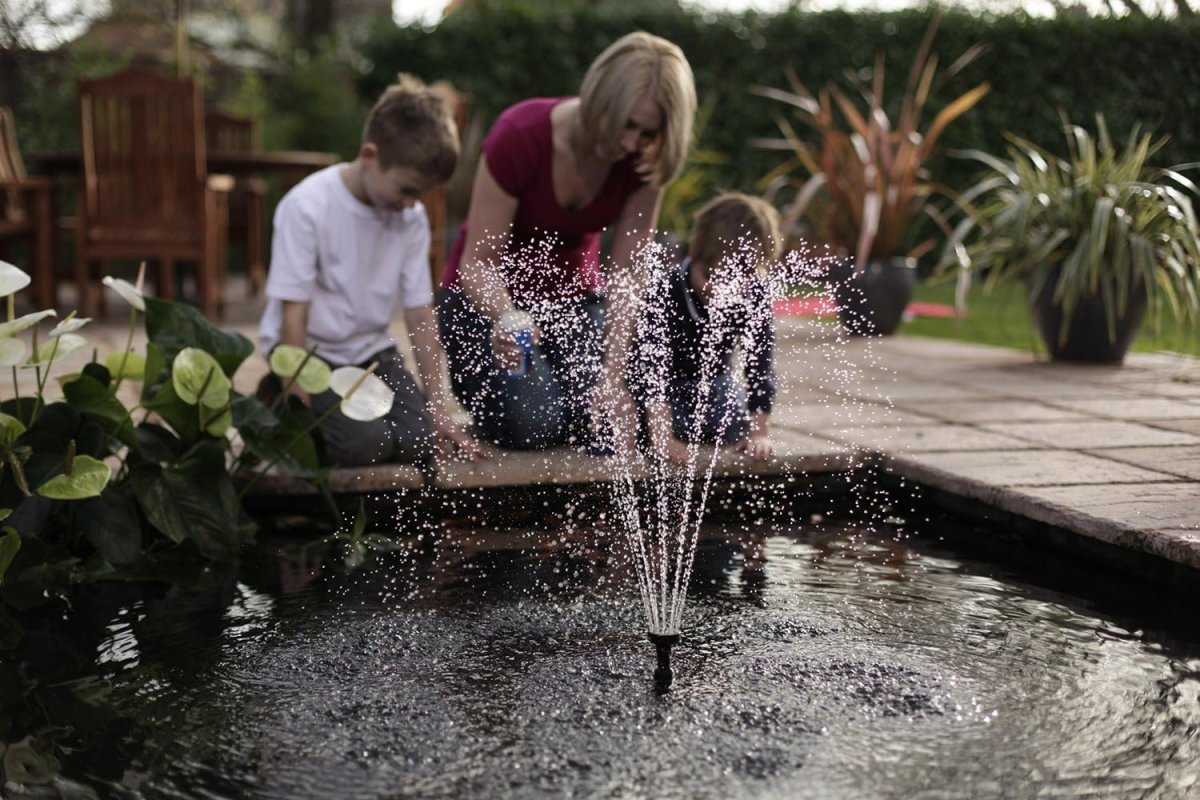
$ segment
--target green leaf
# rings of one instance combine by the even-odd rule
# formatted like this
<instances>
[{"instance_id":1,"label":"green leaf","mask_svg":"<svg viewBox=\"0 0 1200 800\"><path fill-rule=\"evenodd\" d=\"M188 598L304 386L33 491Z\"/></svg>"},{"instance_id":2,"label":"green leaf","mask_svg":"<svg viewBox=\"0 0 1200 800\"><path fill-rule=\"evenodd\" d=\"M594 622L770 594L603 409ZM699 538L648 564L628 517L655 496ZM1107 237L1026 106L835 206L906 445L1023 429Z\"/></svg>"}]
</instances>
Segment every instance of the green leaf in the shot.
<instances>
[{"instance_id":1,"label":"green leaf","mask_svg":"<svg viewBox=\"0 0 1200 800\"><path fill-rule=\"evenodd\" d=\"M146 408L158 414L175 432L184 443L194 442L200 434L195 406L184 401L175 392L173 381L167 380L158 388L157 395L144 403Z\"/></svg>"},{"instance_id":2,"label":"green leaf","mask_svg":"<svg viewBox=\"0 0 1200 800\"><path fill-rule=\"evenodd\" d=\"M193 541L206 557L227 559L236 556L242 541L239 527L241 508L236 492L225 470L223 448L220 442L210 441L197 445L188 457L175 466L168 468L150 464L141 465L131 472L130 481L142 511L154 527L173 542Z\"/></svg>"},{"instance_id":3,"label":"green leaf","mask_svg":"<svg viewBox=\"0 0 1200 800\"><path fill-rule=\"evenodd\" d=\"M253 344L244 336L235 332L225 332L215 327L197 310L188 306L152 298L146 298L146 331L150 342L159 349L166 360L170 361L182 350L189 347L199 348L212 355L221 365L226 375L232 375L240 365L254 350Z\"/></svg>"},{"instance_id":4,"label":"green leaf","mask_svg":"<svg viewBox=\"0 0 1200 800\"><path fill-rule=\"evenodd\" d=\"M11 446L16 439L26 431L26 427L16 418L7 414L0 413L0 448L7 448Z\"/></svg>"},{"instance_id":5,"label":"green leaf","mask_svg":"<svg viewBox=\"0 0 1200 800\"><path fill-rule=\"evenodd\" d=\"M175 356L172 366L172 382L177 396L193 406L198 403L214 408L221 408L229 402L230 382L217 361L208 353L198 348L190 347L182 350Z\"/></svg>"},{"instance_id":6,"label":"green leaf","mask_svg":"<svg viewBox=\"0 0 1200 800\"><path fill-rule=\"evenodd\" d=\"M37 493L47 498L59 500L76 500L98 496L103 490L111 478L111 469L106 463L85 455L79 455L74 458L71 473L55 476L38 487Z\"/></svg>"},{"instance_id":7,"label":"green leaf","mask_svg":"<svg viewBox=\"0 0 1200 800\"><path fill-rule=\"evenodd\" d=\"M137 381L143 380L146 366L146 358L132 350L109 353L105 359L105 364L114 379L127 379Z\"/></svg>"},{"instance_id":8,"label":"green leaf","mask_svg":"<svg viewBox=\"0 0 1200 800\"><path fill-rule=\"evenodd\" d=\"M142 527L136 512L136 504L131 497L120 491L107 491L97 497L81 501L75 519L85 537L105 561L115 566L124 566L137 560L142 554Z\"/></svg>"},{"instance_id":9,"label":"green leaf","mask_svg":"<svg viewBox=\"0 0 1200 800\"><path fill-rule=\"evenodd\" d=\"M2 537L0 535L0 585L3 585L5 573L13 561L21 546L21 538L18 532L11 528L4 528Z\"/></svg>"},{"instance_id":10,"label":"green leaf","mask_svg":"<svg viewBox=\"0 0 1200 800\"><path fill-rule=\"evenodd\" d=\"M173 433L160 425L152 423L143 423L136 427L139 454L144 458L155 463L175 461L183 452L183 444Z\"/></svg>"},{"instance_id":11,"label":"green leaf","mask_svg":"<svg viewBox=\"0 0 1200 800\"><path fill-rule=\"evenodd\" d=\"M107 386L86 375L82 375L79 379L63 387L63 393L68 402L86 417L91 418L99 422L106 433L118 439L127 446L137 447L137 440L132 421L126 408L112 393Z\"/></svg>"},{"instance_id":12,"label":"green leaf","mask_svg":"<svg viewBox=\"0 0 1200 800\"><path fill-rule=\"evenodd\" d=\"M89 361L81 370L81 374L86 375L100 384L106 387L110 385L112 378L112 374L105 366L93 361Z\"/></svg>"},{"instance_id":13,"label":"green leaf","mask_svg":"<svg viewBox=\"0 0 1200 800\"><path fill-rule=\"evenodd\" d=\"M202 404L199 407L200 424L204 427L205 432L214 437L223 437L232 425L232 415L230 406L226 404L223 408L215 409Z\"/></svg>"},{"instance_id":14,"label":"green leaf","mask_svg":"<svg viewBox=\"0 0 1200 800\"><path fill-rule=\"evenodd\" d=\"M317 394L329 388L331 369L325 361L301 348L291 345L279 344L271 352L269 361L272 371L286 382L293 380L307 393Z\"/></svg>"},{"instance_id":15,"label":"green leaf","mask_svg":"<svg viewBox=\"0 0 1200 800\"><path fill-rule=\"evenodd\" d=\"M246 446L254 456L264 462L279 459L283 467L297 476L309 479L317 478L321 472L315 418L310 409L297 398L292 397L287 400L279 418L253 397L236 397L232 405L235 424Z\"/></svg>"}]
</instances>

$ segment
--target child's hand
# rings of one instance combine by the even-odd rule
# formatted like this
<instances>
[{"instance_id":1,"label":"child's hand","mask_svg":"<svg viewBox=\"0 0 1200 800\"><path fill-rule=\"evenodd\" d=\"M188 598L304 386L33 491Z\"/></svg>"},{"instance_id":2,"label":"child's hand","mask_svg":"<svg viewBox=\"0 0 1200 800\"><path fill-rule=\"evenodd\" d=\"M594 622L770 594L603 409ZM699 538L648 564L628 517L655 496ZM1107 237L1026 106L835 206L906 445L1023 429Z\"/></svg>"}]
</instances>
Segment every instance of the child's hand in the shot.
<instances>
[{"instance_id":1,"label":"child's hand","mask_svg":"<svg viewBox=\"0 0 1200 800\"><path fill-rule=\"evenodd\" d=\"M486 453L474 439L452 422L435 425L435 431L438 441L438 448L444 452L448 451L468 461L475 461L488 458Z\"/></svg>"},{"instance_id":2,"label":"child's hand","mask_svg":"<svg viewBox=\"0 0 1200 800\"><path fill-rule=\"evenodd\" d=\"M657 441L653 450L656 456L665 456L667 463L678 466L687 466L689 459L689 448L687 444L673 436L669 436L666 441L660 444Z\"/></svg>"},{"instance_id":3,"label":"child's hand","mask_svg":"<svg viewBox=\"0 0 1200 800\"><path fill-rule=\"evenodd\" d=\"M745 453L751 460L758 461L762 461L771 457L775 451L772 443L766 435L751 435L737 443L736 450Z\"/></svg>"}]
</instances>

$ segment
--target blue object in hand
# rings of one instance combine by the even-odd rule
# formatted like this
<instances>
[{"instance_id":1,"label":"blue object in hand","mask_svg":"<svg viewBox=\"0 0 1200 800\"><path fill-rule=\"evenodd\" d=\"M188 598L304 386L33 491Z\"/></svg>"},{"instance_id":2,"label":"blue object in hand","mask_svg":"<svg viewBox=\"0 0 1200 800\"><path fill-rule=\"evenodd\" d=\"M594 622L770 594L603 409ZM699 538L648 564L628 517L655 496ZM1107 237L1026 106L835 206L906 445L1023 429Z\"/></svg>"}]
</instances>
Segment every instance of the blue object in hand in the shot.
<instances>
[{"instance_id":1,"label":"blue object in hand","mask_svg":"<svg viewBox=\"0 0 1200 800\"><path fill-rule=\"evenodd\" d=\"M499 323L502 328L513 337L521 352L520 363L514 368L509 370L509 375L520 376L527 374L531 362L533 342L533 319L527 312L514 310L505 313L500 319Z\"/></svg>"}]
</instances>

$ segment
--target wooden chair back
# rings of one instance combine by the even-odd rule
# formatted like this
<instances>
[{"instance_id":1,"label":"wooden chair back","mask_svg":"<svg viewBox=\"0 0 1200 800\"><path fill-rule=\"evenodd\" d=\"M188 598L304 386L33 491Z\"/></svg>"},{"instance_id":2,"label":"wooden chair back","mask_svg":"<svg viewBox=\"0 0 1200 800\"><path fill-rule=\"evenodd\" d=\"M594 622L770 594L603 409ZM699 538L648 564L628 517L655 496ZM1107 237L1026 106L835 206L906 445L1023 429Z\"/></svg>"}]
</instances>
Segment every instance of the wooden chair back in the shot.
<instances>
[{"instance_id":1,"label":"wooden chair back","mask_svg":"<svg viewBox=\"0 0 1200 800\"><path fill-rule=\"evenodd\" d=\"M27 175L16 138L14 117L10 108L0 105L0 181L10 186L0 191L0 219L8 223L23 224L29 216L21 193L13 184L26 180Z\"/></svg>"},{"instance_id":2,"label":"wooden chair back","mask_svg":"<svg viewBox=\"0 0 1200 800\"><path fill-rule=\"evenodd\" d=\"M0 106L0 239L18 238L30 241L28 263L26 268L31 275L33 294L39 308L47 309L55 307L54 274L53 185L49 179L42 177L31 177L27 174L16 136L15 120L11 109Z\"/></svg>"},{"instance_id":3,"label":"wooden chair back","mask_svg":"<svg viewBox=\"0 0 1200 800\"><path fill-rule=\"evenodd\" d=\"M447 190L446 184L439 184L427 192L420 198L426 210L431 230L431 243L429 256L431 276L434 286L439 286L445 267L447 252L447 241L450 234L448 227L446 194ZM465 135L470 103L470 95L457 91L449 82L439 81L432 86L439 94L450 109L458 130L460 138Z\"/></svg>"},{"instance_id":4,"label":"wooden chair back","mask_svg":"<svg viewBox=\"0 0 1200 800\"><path fill-rule=\"evenodd\" d=\"M156 240L196 240L204 234L205 149L200 125L202 104L199 86L192 78L175 78L140 67L132 67L106 77L79 81L84 176L82 222L90 228L84 234L104 238L107 232L138 230L141 236Z\"/></svg>"},{"instance_id":5,"label":"wooden chair back","mask_svg":"<svg viewBox=\"0 0 1200 800\"><path fill-rule=\"evenodd\" d=\"M210 150L253 151L260 149L259 128L257 119L216 110L208 110L204 113L206 146Z\"/></svg>"}]
</instances>

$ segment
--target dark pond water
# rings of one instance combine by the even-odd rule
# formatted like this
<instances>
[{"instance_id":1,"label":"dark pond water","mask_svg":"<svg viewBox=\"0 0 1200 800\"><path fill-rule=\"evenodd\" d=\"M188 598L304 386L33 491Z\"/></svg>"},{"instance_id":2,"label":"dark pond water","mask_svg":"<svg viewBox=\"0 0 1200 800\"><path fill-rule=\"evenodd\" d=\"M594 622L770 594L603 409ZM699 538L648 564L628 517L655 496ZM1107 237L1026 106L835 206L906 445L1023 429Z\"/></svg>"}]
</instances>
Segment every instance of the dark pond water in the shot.
<instances>
[{"instance_id":1,"label":"dark pond water","mask_svg":"<svg viewBox=\"0 0 1200 800\"><path fill-rule=\"evenodd\" d=\"M266 541L240 575L212 575L206 586L76 610L97 623L73 639L79 676L63 683L77 701L47 710L61 718L62 774L106 797L386 798L601 797L733 798L1192 797L1200 795L1200 642L1129 615L1098 611L1082 598L1047 590L1002 569L968 561L916 539L867 534L847 525L731 526L709 528L699 553L672 692L662 697L651 691L652 660L635 588L611 533L593 531L453 531L386 555L348 574L332 552L303 551L297 543Z\"/></svg>"}]
</instances>

